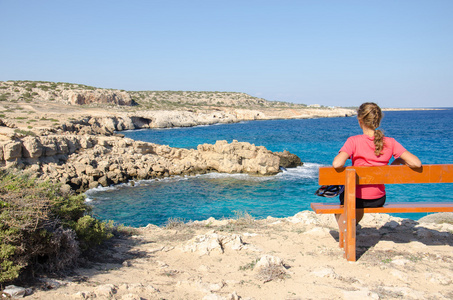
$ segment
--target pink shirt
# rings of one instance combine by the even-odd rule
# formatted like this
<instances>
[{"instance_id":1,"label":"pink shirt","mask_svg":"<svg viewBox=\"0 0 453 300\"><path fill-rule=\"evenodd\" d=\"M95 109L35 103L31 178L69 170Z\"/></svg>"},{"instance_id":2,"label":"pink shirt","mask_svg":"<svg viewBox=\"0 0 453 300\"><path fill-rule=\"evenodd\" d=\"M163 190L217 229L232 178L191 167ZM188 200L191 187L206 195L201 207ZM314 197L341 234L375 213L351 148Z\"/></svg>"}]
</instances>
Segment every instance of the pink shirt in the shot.
<instances>
[{"instance_id":1,"label":"pink shirt","mask_svg":"<svg viewBox=\"0 0 453 300\"><path fill-rule=\"evenodd\" d=\"M375 147L374 142L374 138L363 134L349 137L339 152L344 152L348 154L352 161L352 166L378 166L387 165L392 157L399 158L401 154L407 150L393 138L384 137L384 147L380 156L376 156L374 153ZM381 198L385 195L385 186L383 185L357 185L356 194L356 198L369 199L369 200Z\"/></svg>"}]
</instances>

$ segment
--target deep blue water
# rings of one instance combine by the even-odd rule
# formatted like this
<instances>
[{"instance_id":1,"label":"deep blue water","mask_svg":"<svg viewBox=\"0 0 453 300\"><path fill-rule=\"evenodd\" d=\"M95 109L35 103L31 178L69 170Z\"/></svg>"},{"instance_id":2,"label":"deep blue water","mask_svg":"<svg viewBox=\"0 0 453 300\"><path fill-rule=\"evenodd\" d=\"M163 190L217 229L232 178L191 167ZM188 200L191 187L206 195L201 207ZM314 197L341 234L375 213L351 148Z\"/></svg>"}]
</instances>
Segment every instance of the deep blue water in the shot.
<instances>
[{"instance_id":1,"label":"deep blue water","mask_svg":"<svg viewBox=\"0 0 453 300\"><path fill-rule=\"evenodd\" d=\"M313 192L318 188L317 179L319 166L330 165L338 151L349 136L362 133L355 117L314 119L258 121L186 128L142 130L121 132L132 139L185 148L196 148L198 144L213 143L217 140L237 140L264 146L273 152L287 150L299 156L305 165L274 176L263 177L240 174L232 175L215 173L191 177L179 177L160 180L143 181L133 187L128 185L90 190L86 193L93 207L93 212L102 219L132 226L144 226L150 223L162 226L170 218L179 218L186 221L195 220L203 220L212 217L218 218L234 216L236 212L247 212L257 218L291 216L302 210L309 210L310 202L334 202L338 200L316 197ZM424 164L453 163L453 109L446 110L386 112L381 127L387 136L393 137L411 152L419 157ZM453 201L452 184L435 184L427 185L387 185L387 201ZM427 214L395 215L417 219Z\"/></svg>"}]
</instances>

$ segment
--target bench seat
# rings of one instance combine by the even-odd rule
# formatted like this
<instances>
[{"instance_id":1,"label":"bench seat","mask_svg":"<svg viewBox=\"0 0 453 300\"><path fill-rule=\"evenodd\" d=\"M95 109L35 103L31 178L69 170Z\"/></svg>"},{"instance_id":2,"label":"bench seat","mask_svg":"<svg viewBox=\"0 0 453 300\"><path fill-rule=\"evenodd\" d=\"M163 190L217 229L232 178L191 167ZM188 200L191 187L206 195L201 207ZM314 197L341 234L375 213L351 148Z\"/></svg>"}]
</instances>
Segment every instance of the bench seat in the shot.
<instances>
[{"instance_id":1,"label":"bench seat","mask_svg":"<svg viewBox=\"0 0 453 300\"><path fill-rule=\"evenodd\" d=\"M448 202L422 203L412 203L403 202L399 203L390 203L386 204L382 207L370 208L363 208L364 213L418 213L447 212L453 212L453 203ZM317 214L342 214L344 211L344 206L339 204L319 203L311 203L311 207L313 211Z\"/></svg>"}]
</instances>

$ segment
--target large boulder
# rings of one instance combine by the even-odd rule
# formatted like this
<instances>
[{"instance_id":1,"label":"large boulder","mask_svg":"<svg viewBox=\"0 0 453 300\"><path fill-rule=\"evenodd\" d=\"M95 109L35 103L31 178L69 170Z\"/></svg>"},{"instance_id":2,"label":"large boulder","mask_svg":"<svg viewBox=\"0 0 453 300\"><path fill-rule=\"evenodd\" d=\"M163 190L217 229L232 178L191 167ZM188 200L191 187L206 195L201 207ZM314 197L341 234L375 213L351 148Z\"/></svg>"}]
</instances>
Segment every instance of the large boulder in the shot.
<instances>
[{"instance_id":1,"label":"large boulder","mask_svg":"<svg viewBox=\"0 0 453 300\"><path fill-rule=\"evenodd\" d=\"M25 137L22 143L23 147L22 152L22 156L25 158L37 158L42 156L43 152L43 147L39 138L33 137Z\"/></svg>"},{"instance_id":2,"label":"large boulder","mask_svg":"<svg viewBox=\"0 0 453 300\"><path fill-rule=\"evenodd\" d=\"M286 150L282 151L284 152L275 152L275 153L280 159L280 166L284 167L285 168L294 168L298 166L302 166L304 164L303 163L299 157L297 155L293 154Z\"/></svg>"},{"instance_id":3,"label":"large boulder","mask_svg":"<svg viewBox=\"0 0 453 300\"><path fill-rule=\"evenodd\" d=\"M234 140L230 145L227 141L218 141L213 145L205 144L199 145L197 149L201 158L206 161L206 165L210 168L219 171L217 172L234 173L246 173L266 175L270 175L279 173L280 158L264 147Z\"/></svg>"},{"instance_id":4,"label":"large boulder","mask_svg":"<svg viewBox=\"0 0 453 300\"><path fill-rule=\"evenodd\" d=\"M22 157L22 143L19 141L12 141L3 145L3 157L5 161L7 161L17 159Z\"/></svg>"}]
</instances>

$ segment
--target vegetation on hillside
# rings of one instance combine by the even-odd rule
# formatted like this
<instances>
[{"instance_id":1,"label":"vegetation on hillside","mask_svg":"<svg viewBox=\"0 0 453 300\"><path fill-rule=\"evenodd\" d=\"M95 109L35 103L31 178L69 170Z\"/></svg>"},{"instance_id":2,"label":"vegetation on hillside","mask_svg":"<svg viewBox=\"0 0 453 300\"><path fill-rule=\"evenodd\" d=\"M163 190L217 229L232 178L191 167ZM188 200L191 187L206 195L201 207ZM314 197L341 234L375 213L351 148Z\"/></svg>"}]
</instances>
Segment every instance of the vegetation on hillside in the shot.
<instances>
[{"instance_id":1,"label":"vegetation on hillside","mask_svg":"<svg viewBox=\"0 0 453 300\"><path fill-rule=\"evenodd\" d=\"M248 109L271 108L302 108L307 106L303 104L297 104L286 102L270 101L243 93L238 92L200 91L130 91L98 88L81 84L58 82L32 81L8 81L4 82L0 82L0 101L7 101L15 103L24 102L28 103L49 101L67 103L67 91L80 92L80 93L110 91L128 93L138 106L132 109L164 109L168 110L183 109L213 109L221 107L248 108Z\"/></svg>"},{"instance_id":2,"label":"vegetation on hillside","mask_svg":"<svg viewBox=\"0 0 453 300\"><path fill-rule=\"evenodd\" d=\"M255 109L264 108L297 108L306 107L306 105L275 101L270 101L260 98L251 96L247 94L238 92L223 92L215 91L211 92L207 91L138 91L136 92L129 92L135 101L147 109L176 109L184 107L187 108L216 108L220 107L241 108Z\"/></svg>"},{"instance_id":3,"label":"vegetation on hillside","mask_svg":"<svg viewBox=\"0 0 453 300\"><path fill-rule=\"evenodd\" d=\"M89 215L90 209L85 203L84 195L72 195L61 191L57 185L39 181L29 175L0 171L0 285L40 272L52 273L60 271L75 264L80 254L101 243L112 236L112 224L99 221Z\"/></svg>"}]
</instances>

